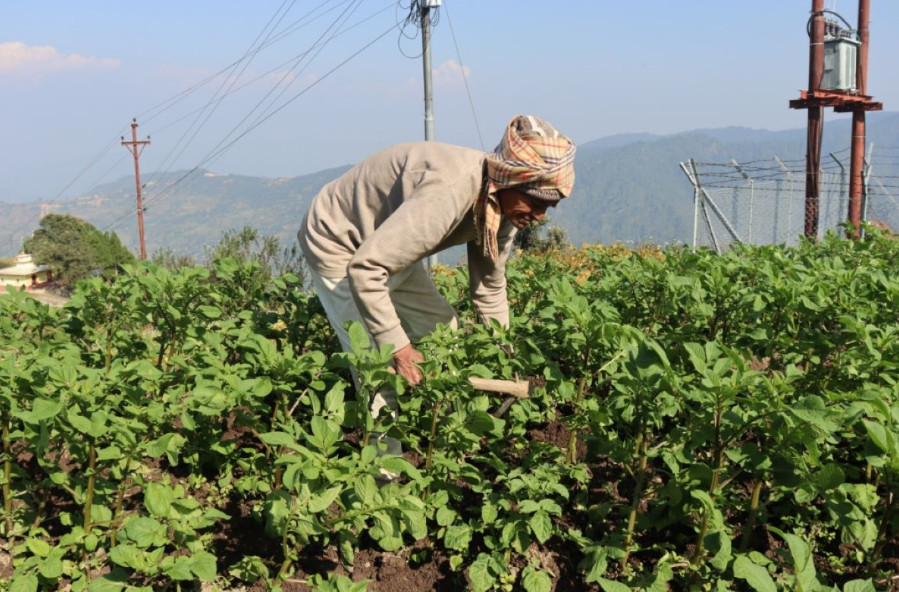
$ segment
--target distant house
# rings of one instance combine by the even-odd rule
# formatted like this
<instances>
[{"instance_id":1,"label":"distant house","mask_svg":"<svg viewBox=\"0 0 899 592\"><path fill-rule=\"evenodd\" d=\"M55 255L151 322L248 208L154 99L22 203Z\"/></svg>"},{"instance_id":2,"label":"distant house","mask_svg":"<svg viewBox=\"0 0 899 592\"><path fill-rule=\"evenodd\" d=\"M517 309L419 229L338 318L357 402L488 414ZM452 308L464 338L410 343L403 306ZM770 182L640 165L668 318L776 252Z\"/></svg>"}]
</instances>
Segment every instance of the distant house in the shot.
<instances>
[{"instance_id":1,"label":"distant house","mask_svg":"<svg viewBox=\"0 0 899 592\"><path fill-rule=\"evenodd\" d=\"M48 266L42 265L35 265L30 254L21 253L14 258L15 265L0 269L0 286L14 286L26 289L38 288L43 287L53 282L53 275L52 271Z\"/></svg>"}]
</instances>

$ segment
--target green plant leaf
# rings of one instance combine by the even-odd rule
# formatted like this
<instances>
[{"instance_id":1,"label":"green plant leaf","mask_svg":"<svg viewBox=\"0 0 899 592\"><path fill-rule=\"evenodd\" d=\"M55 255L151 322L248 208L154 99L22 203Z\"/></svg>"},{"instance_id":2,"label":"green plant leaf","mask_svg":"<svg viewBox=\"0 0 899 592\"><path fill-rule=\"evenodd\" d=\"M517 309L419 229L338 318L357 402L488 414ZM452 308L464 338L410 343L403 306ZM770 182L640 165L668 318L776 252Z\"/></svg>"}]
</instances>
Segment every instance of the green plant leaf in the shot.
<instances>
[{"instance_id":1,"label":"green plant leaf","mask_svg":"<svg viewBox=\"0 0 899 592\"><path fill-rule=\"evenodd\" d=\"M47 557L42 560L39 569L40 574L44 577L50 579L56 579L63 575L63 564L62 559L64 554L64 550L56 546Z\"/></svg>"},{"instance_id":2,"label":"green plant leaf","mask_svg":"<svg viewBox=\"0 0 899 592\"><path fill-rule=\"evenodd\" d=\"M349 324L347 329L352 349L355 352L361 352L370 348L371 341L366 331L360 322L353 322Z\"/></svg>"},{"instance_id":3,"label":"green plant leaf","mask_svg":"<svg viewBox=\"0 0 899 592\"><path fill-rule=\"evenodd\" d=\"M92 428L92 424L88 418L81 415L74 409L70 409L67 415L67 418L71 425L78 431L85 434L89 434Z\"/></svg>"},{"instance_id":4,"label":"green plant leaf","mask_svg":"<svg viewBox=\"0 0 899 592\"><path fill-rule=\"evenodd\" d=\"M883 452L888 454L893 452L895 447L891 442L892 438L886 428L882 424L863 419L862 422L871 441Z\"/></svg>"},{"instance_id":5,"label":"green plant leaf","mask_svg":"<svg viewBox=\"0 0 899 592\"><path fill-rule=\"evenodd\" d=\"M540 543L544 543L549 539L552 534L552 522L550 517L544 510L540 510L532 515L528 521L529 526Z\"/></svg>"},{"instance_id":6,"label":"green plant leaf","mask_svg":"<svg viewBox=\"0 0 899 592\"><path fill-rule=\"evenodd\" d=\"M455 521L457 514L455 511L445 506L441 506L437 511L435 517L436 521L439 526L449 526Z\"/></svg>"},{"instance_id":7,"label":"green plant leaf","mask_svg":"<svg viewBox=\"0 0 899 592\"><path fill-rule=\"evenodd\" d=\"M448 527L444 536L444 544L450 549L460 551L466 551L470 544L472 536L471 528L467 525L453 525Z\"/></svg>"},{"instance_id":8,"label":"green plant leaf","mask_svg":"<svg viewBox=\"0 0 899 592\"><path fill-rule=\"evenodd\" d=\"M185 556L176 556L170 565L168 565L163 569L164 573L174 580L183 581L194 580L194 574L192 570L193 562L193 558Z\"/></svg>"},{"instance_id":9,"label":"green plant leaf","mask_svg":"<svg viewBox=\"0 0 899 592\"><path fill-rule=\"evenodd\" d=\"M147 447L147 455L153 458L158 458L165 454L169 455L170 458L177 458L178 453L186 443L186 439L180 434L173 432L169 432L152 441Z\"/></svg>"},{"instance_id":10,"label":"green plant leaf","mask_svg":"<svg viewBox=\"0 0 899 592\"><path fill-rule=\"evenodd\" d=\"M482 436L492 431L493 430L498 420L485 411L476 411L468 415L468 420L466 423L466 427L474 434L478 436Z\"/></svg>"},{"instance_id":11,"label":"green plant leaf","mask_svg":"<svg viewBox=\"0 0 899 592\"><path fill-rule=\"evenodd\" d=\"M216 319L222 316L222 310L217 307L206 305L202 305L198 307L198 311L205 317L208 319Z\"/></svg>"},{"instance_id":12,"label":"green plant leaf","mask_svg":"<svg viewBox=\"0 0 899 592\"><path fill-rule=\"evenodd\" d=\"M481 552L475 561L468 567L468 575L472 585L472 592L486 592L492 588L497 580L497 576L493 573L491 569L489 556Z\"/></svg>"},{"instance_id":13,"label":"green plant leaf","mask_svg":"<svg viewBox=\"0 0 899 592\"><path fill-rule=\"evenodd\" d=\"M588 548L584 558L580 563L579 568L586 571L585 581L588 583L598 582L606 572L608 568L608 551L604 546L594 545Z\"/></svg>"},{"instance_id":14,"label":"green plant leaf","mask_svg":"<svg viewBox=\"0 0 899 592\"><path fill-rule=\"evenodd\" d=\"M284 432L267 432L259 435L259 437L263 442L272 446L281 446L293 449L297 448L297 442L293 436Z\"/></svg>"},{"instance_id":15,"label":"green plant leaf","mask_svg":"<svg viewBox=\"0 0 899 592\"><path fill-rule=\"evenodd\" d=\"M496 506L489 503L485 503L481 509L481 521L486 525L493 524L496 520L498 516L498 510Z\"/></svg>"},{"instance_id":16,"label":"green plant leaf","mask_svg":"<svg viewBox=\"0 0 899 592\"><path fill-rule=\"evenodd\" d=\"M824 433L831 433L839 429L838 425L832 421L830 412L826 406L824 399L816 395L810 395L805 397L788 409L798 418L817 428Z\"/></svg>"},{"instance_id":17,"label":"green plant leaf","mask_svg":"<svg viewBox=\"0 0 899 592\"><path fill-rule=\"evenodd\" d=\"M616 581L603 578L599 578L597 581L604 592L631 592L631 588L626 585Z\"/></svg>"},{"instance_id":18,"label":"green plant leaf","mask_svg":"<svg viewBox=\"0 0 899 592\"><path fill-rule=\"evenodd\" d=\"M536 569L529 564L523 571L521 580L522 586L526 592L550 592L552 588L552 581L548 573L542 570Z\"/></svg>"},{"instance_id":19,"label":"green plant leaf","mask_svg":"<svg viewBox=\"0 0 899 592\"><path fill-rule=\"evenodd\" d=\"M868 579L866 580L852 580L844 584L843 592L877 592L877 589L872 579Z\"/></svg>"},{"instance_id":20,"label":"green plant leaf","mask_svg":"<svg viewBox=\"0 0 899 592\"><path fill-rule=\"evenodd\" d=\"M50 552L51 548L48 542L43 539L34 537L30 537L24 542L29 551L36 556L42 558L47 556Z\"/></svg>"},{"instance_id":21,"label":"green plant leaf","mask_svg":"<svg viewBox=\"0 0 899 592\"><path fill-rule=\"evenodd\" d=\"M752 589L758 592L777 592L777 588L773 580L768 572L765 568L754 563L747 556L741 555L735 559L733 570L734 577L745 580Z\"/></svg>"},{"instance_id":22,"label":"green plant leaf","mask_svg":"<svg viewBox=\"0 0 899 592\"><path fill-rule=\"evenodd\" d=\"M144 516L135 516L127 519L124 524L123 529L123 533L128 540L135 543L139 548L147 548L153 546L158 546L165 543L166 528L165 525L152 518Z\"/></svg>"},{"instance_id":23,"label":"green plant leaf","mask_svg":"<svg viewBox=\"0 0 899 592\"><path fill-rule=\"evenodd\" d=\"M129 543L119 543L110 550L110 559L116 564L128 568L133 569L139 572L142 570L145 563L144 556L144 552L139 549L134 545Z\"/></svg>"},{"instance_id":24,"label":"green plant leaf","mask_svg":"<svg viewBox=\"0 0 899 592\"><path fill-rule=\"evenodd\" d=\"M56 416L62 409L62 402L58 400L50 400L42 398L39 398L34 400L32 407L31 416L32 420L36 422L44 421Z\"/></svg>"},{"instance_id":25,"label":"green plant leaf","mask_svg":"<svg viewBox=\"0 0 899 592\"><path fill-rule=\"evenodd\" d=\"M37 592L38 588L38 577L32 574L14 576L9 587L9 592Z\"/></svg>"},{"instance_id":26,"label":"green plant leaf","mask_svg":"<svg viewBox=\"0 0 899 592\"><path fill-rule=\"evenodd\" d=\"M844 471L836 464L831 463L822 466L820 470L815 477L815 481L818 487L822 491L828 491L836 488L843 484L846 480Z\"/></svg>"},{"instance_id":27,"label":"green plant leaf","mask_svg":"<svg viewBox=\"0 0 899 592\"><path fill-rule=\"evenodd\" d=\"M788 533L770 525L768 529L783 538L788 545L793 561L793 571L800 589L808 591L816 590L819 586L811 548L808 543L802 538L794 534Z\"/></svg>"},{"instance_id":28,"label":"green plant leaf","mask_svg":"<svg viewBox=\"0 0 899 592\"><path fill-rule=\"evenodd\" d=\"M714 556L708 561L716 570L723 572L727 569L732 559L732 547L730 537L724 532L719 530L717 531L708 533L705 538L705 544L707 548L714 551Z\"/></svg>"},{"instance_id":29,"label":"green plant leaf","mask_svg":"<svg viewBox=\"0 0 899 592\"><path fill-rule=\"evenodd\" d=\"M190 571L194 574L202 581L210 582L215 580L217 573L216 558L210 552L200 551L193 554L190 558Z\"/></svg>"},{"instance_id":30,"label":"green plant leaf","mask_svg":"<svg viewBox=\"0 0 899 592\"><path fill-rule=\"evenodd\" d=\"M118 592L129 589L128 585L125 582L118 579L114 579L115 576L102 576L91 580L88 589L89 592Z\"/></svg>"},{"instance_id":31,"label":"green plant leaf","mask_svg":"<svg viewBox=\"0 0 899 592\"><path fill-rule=\"evenodd\" d=\"M171 510L172 504L175 499L175 495L171 488L161 483L150 482L145 485L144 492L144 504L148 511L154 516L165 519L169 517Z\"/></svg>"},{"instance_id":32,"label":"green plant leaf","mask_svg":"<svg viewBox=\"0 0 899 592\"><path fill-rule=\"evenodd\" d=\"M341 485L337 485L328 489L321 493L315 493L309 503L309 510L316 514L326 511L328 508L335 500L340 493L342 489Z\"/></svg>"},{"instance_id":33,"label":"green plant leaf","mask_svg":"<svg viewBox=\"0 0 899 592\"><path fill-rule=\"evenodd\" d=\"M421 472L417 469L407 460L403 457L399 456L385 456L382 460L381 465L383 468L391 472L398 473L403 473L416 480L421 478Z\"/></svg>"},{"instance_id":34,"label":"green plant leaf","mask_svg":"<svg viewBox=\"0 0 899 592\"><path fill-rule=\"evenodd\" d=\"M310 423L312 433L309 442L325 455L330 455L333 451L333 446L340 437L342 433L338 425L319 416L312 417L311 424Z\"/></svg>"}]
</instances>

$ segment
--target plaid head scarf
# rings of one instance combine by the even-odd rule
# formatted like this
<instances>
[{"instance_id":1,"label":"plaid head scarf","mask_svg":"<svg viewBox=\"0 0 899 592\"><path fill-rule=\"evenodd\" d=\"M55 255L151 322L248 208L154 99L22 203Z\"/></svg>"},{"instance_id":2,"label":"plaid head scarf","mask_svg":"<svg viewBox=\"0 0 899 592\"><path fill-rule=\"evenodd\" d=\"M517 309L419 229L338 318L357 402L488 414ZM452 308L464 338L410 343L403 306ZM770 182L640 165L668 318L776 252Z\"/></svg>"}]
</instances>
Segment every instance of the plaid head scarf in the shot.
<instances>
[{"instance_id":1,"label":"plaid head scarf","mask_svg":"<svg viewBox=\"0 0 899 592\"><path fill-rule=\"evenodd\" d=\"M496 193L502 189L515 188L529 195L554 204L571 193L575 177L574 165L575 145L571 140L557 131L551 124L536 116L517 115L507 125L503 138L492 154L487 155L485 187L474 205L478 239L486 255L496 261L498 250L496 234L501 222L501 210Z\"/></svg>"}]
</instances>

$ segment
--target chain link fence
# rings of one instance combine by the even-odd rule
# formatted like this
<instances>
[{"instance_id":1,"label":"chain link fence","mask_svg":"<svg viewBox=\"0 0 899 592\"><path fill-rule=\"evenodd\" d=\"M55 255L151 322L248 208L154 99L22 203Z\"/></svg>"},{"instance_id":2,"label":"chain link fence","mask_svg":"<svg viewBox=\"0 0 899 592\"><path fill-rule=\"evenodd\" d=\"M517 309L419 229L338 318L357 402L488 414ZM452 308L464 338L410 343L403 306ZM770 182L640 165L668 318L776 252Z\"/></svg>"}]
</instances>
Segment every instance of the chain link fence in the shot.
<instances>
[{"instance_id":1,"label":"chain link fence","mask_svg":"<svg viewBox=\"0 0 899 592\"><path fill-rule=\"evenodd\" d=\"M693 247L708 246L720 253L726 251L733 242L795 245L805 233L805 160L783 160L775 156L768 159L740 163L735 160L725 163L698 162L692 159L679 165L694 187L694 222ZM848 220L849 168L849 148L822 156L818 211L818 238L830 231L843 232L841 225ZM877 177L872 174L871 155L869 151L863 176L863 219L878 222L892 229L899 229L899 201L894 176Z\"/></svg>"}]
</instances>

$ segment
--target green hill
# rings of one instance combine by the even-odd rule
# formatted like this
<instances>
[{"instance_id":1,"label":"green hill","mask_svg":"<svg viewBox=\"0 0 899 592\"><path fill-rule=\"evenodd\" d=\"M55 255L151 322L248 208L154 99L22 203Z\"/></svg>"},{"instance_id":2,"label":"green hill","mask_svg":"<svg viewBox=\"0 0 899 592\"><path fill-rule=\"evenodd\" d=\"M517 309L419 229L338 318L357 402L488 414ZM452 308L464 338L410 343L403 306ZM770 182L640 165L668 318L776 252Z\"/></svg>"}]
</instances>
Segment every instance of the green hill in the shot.
<instances>
[{"instance_id":1,"label":"green hill","mask_svg":"<svg viewBox=\"0 0 899 592\"><path fill-rule=\"evenodd\" d=\"M721 129L699 130L671 135L632 134L612 136L580 145L576 163L577 181L573 195L550 213L551 223L563 227L574 244L623 242L688 243L693 233L693 189L678 164L691 158L708 162L751 161L763 159L805 160L805 129L774 132L731 127ZM207 171L175 172L164 175L144 174L145 233L148 253L170 248L175 254L203 255L204 247L216 245L224 231L251 226L265 234L279 237L285 245L292 242L310 199L325 184L347 170L347 166L298 177L274 179L214 173ZM0 230L0 255L12 255L21 248L22 241L37 227L42 212L67 213L84 219L104 231L113 230L133 252L139 251L133 178L127 177L97 187L87 195L53 203L0 204L0 214L7 223ZM897 185L899 170L896 156L899 149L899 113L873 113L868 115L867 140L884 154L872 164L874 175L883 180L886 192ZM826 123L823 154L849 147L851 122L845 118ZM459 256L451 253L445 260L453 263Z\"/></svg>"}]
</instances>

